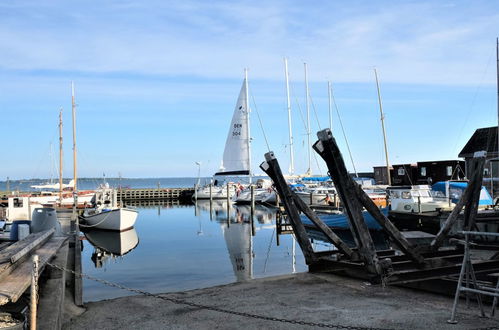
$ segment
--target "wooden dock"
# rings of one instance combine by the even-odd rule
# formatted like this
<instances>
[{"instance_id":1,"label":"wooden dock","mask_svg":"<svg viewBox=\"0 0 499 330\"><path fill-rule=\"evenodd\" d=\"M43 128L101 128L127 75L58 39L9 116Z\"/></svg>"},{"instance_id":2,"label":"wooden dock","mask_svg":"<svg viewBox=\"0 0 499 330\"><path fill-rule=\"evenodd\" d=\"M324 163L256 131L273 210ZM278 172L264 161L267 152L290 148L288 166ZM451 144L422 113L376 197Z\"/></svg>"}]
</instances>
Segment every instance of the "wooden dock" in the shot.
<instances>
[{"instance_id":1,"label":"wooden dock","mask_svg":"<svg viewBox=\"0 0 499 330\"><path fill-rule=\"evenodd\" d=\"M143 188L141 189L125 189L117 190L117 199L126 202L149 201L158 201L179 200L190 201L194 193L194 188Z\"/></svg>"}]
</instances>

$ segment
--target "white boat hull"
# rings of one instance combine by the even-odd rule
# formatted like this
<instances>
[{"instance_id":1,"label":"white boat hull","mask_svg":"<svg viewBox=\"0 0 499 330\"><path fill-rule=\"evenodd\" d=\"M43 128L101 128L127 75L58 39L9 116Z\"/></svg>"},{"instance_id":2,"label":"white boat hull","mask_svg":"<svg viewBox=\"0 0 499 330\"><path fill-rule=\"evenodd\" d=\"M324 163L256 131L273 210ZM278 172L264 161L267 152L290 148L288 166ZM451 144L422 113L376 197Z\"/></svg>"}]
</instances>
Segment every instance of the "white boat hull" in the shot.
<instances>
[{"instance_id":1,"label":"white boat hull","mask_svg":"<svg viewBox=\"0 0 499 330\"><path fill-rule=\"evenodd\" d=\"M211 195L210 193L210 188L208 187L204 187L198 188L195 194L194 198L201 199L210 199L210 194L212 199L227 199L227 187L225 186L221 187L213 186L211 188ZM233 197L235 193L234 187L230 187L229 190L229 198Z\"/></svg>"},{"instance_id":2,"label":"white boat hull","mask_svg":"<svg viewBox=\"0 0 499 330\"><path fill-rule=\"evenodd\" d=\"M138 213L136 210L125 208L117 208L109 211L105 211L91 215L83 216L83 218L85 221L84 228L93 228L107 230L119 231L123 231L131 228L134 226Z\"/></svg>"}]
</instances>

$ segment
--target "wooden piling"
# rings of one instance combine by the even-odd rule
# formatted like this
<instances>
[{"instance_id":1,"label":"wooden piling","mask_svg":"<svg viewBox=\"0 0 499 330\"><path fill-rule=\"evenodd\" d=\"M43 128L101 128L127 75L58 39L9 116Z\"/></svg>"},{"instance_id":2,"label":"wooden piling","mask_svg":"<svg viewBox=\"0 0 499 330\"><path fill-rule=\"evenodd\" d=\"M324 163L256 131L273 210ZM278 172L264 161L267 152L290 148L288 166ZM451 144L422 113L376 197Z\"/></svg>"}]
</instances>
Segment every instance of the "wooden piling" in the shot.
<instances>
[{"instance_id":1,"label":"wooden piling","mask_svg":"<svg viewBox=\"0 0 499 330\"><path fill-rule=\"evenodd\" d=\"M30 330L37 330L37 325L36 321L37 315L38 291L39 259L38 255L35 254L32 259L33 264L32 269L31 281L30 304Z\"/></svg>"},{"instance_id":2,"label":"wooden piling","mask_svg":"<svg viewBox=\"0 0 499 330\"><path fill-rule=\"evenodd\" d=\"M269 152L265 154L265 161L259 166L273 181L277 191L281 198L286 210L298 242L301 248L307 265L310 265L318 261L304 226L301 220L293 198L292 193L284 178L277 160L272 152Z\"/></svg>"},{"instance_id":3,"label":"wooden piling","mask_svg":"<svg viewBox=\"0 0 499 330\"><path fill-rule=\"evenodd\" d=\"M342 203L344 205L350 225L351 230L360 255L366 266L369 271L376 274L381 274L382 270L379 263L374 244L362 214L362 206L355 196L354 185L356 184L349 175L344 162L343 158L329 129L325 129L317 133L319 140L313 146L314 150L326 161L330 175L334 182Z\"/></svg>"}]
</instances>

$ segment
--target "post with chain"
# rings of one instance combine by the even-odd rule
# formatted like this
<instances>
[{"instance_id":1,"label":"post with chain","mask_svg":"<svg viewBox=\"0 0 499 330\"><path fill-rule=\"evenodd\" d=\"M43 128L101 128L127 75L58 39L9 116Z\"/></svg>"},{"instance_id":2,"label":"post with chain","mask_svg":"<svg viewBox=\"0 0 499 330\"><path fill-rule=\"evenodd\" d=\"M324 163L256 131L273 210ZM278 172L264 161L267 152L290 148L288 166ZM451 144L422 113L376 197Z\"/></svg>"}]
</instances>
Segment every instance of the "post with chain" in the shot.
<instances>
[{"instance_id":1,"label":"post with chain","mask_svg":"<svg viewBox=\"0 0 499 330\"><path fill-rule=\"evenodd\" d=\"M38 255L34 255L32 259L33 263L32 268L31 284L30 305L30 330L37 330L36 318L37 320L37 313L38 291L38 283L39 263L39 259Z\"/></svg>"}]
</instances>

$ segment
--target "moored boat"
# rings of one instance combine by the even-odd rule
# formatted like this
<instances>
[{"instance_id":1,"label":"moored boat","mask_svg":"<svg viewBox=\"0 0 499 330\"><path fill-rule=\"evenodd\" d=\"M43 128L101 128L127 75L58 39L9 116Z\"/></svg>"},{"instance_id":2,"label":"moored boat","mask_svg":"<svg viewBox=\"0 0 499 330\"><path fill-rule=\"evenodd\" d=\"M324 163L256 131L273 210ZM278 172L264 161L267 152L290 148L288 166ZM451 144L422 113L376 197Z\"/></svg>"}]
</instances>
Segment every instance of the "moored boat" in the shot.
<instances>
[{"instance_id":1,"label":"moored boat","mask_svg":"<svg viewBox=\"0 0 499 330\"><path fill-rule=\"evenodd\" d=\"M102 208L104 209L87 211L79 218L84 222L79 225L85 228L93 228L105 230L124 231L133 227L138 215L138 210L127 208L116 208L110 209Z\"/></svg>"}]
</instances>

